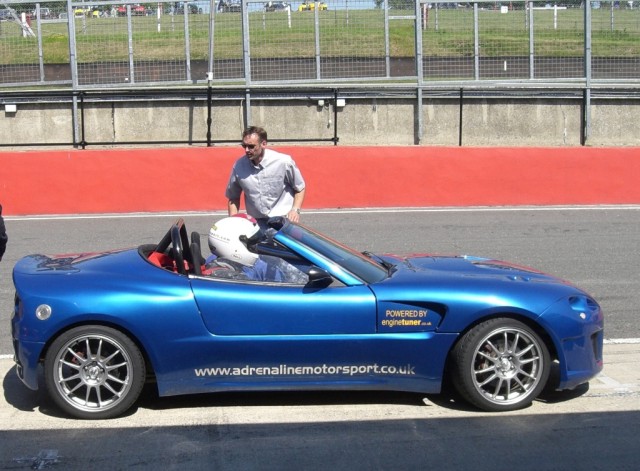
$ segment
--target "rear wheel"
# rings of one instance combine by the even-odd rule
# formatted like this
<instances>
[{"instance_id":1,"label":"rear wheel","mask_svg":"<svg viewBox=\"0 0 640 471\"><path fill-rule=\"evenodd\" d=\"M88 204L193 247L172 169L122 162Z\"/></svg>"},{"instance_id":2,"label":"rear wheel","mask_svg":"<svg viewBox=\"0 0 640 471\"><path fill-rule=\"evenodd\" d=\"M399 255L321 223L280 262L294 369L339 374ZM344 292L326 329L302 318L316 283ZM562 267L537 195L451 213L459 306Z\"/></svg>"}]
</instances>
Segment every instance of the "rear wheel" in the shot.
<instances>
[{"instance_id":1,"label":"rear wheel","mask_svg":"<svg viewBox=\"0 0 640 471\"><path fill-rule=\"evenodd\" d=\"M479 324L464 335L454 349L452 378L455 387L464 399L483 410L492 411L504 411L520 409L529 405L540 393L548 380L550 369L550 356L547 348L539 336L525 324L509 318L495 318Z\"/></svg>"},{"instance_id":2,"label":"rear wheel","mask_svg":"<svg viewBox=\"0 0 640 471\"><path fill-rule=\"evenodd\" d=\"M132 406L139 396L144 385L145 377L145 363L140 351L131 339L119 331L105 326L80 326L64 333L53 342L46 356L44 366L45 383L50 396L63 411L72 416L84 419L103 419L112 418L122 414Z\"/></svg>"}]
</instances>

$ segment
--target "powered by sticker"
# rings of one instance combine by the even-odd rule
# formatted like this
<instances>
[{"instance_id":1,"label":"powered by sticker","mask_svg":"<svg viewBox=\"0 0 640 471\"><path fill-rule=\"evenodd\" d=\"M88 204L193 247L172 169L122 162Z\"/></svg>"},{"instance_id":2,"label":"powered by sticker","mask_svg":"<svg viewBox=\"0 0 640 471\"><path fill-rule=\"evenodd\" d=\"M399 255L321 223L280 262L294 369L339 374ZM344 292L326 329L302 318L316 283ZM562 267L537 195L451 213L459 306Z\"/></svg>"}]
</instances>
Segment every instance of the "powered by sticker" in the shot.
<instances>
[{"instance_id":1,"label":"powered by sticker","mask_svg":"<svg viewBox=\"0 0 640 471\"><path fill-rule=\"evenodd\" d=\"M405 331L426 331L432 328L434 320L437 322L437 318L432 320L432 316L429 310L424 309L399 306L397 307L388 307L381 310L382 315L379 321L379 328L382 330L392 331L396 330Z\"/></svg>"}]
</instances>

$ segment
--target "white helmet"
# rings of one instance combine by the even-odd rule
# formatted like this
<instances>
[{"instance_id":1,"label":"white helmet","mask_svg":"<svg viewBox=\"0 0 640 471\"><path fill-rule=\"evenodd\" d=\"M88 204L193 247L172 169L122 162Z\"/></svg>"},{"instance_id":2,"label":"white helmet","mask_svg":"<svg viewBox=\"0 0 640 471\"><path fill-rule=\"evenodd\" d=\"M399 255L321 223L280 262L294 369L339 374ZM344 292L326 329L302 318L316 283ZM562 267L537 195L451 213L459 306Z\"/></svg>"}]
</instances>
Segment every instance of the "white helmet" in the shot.
<instances>
[{"instance_id":1,"label":"white helmet","mask_svg":"<svg viewBox=\"0 0 640 471\"><path fill-rule=\"evenodd\" d=\"M258 255L249 251L245 243L240 240L241 235L250 238L256 235L260 230L258 225L253 218L240 216L240 217L231 216L222 219L216 222L211 228L209 232L208 242L211 252L219 257L228 259L239 263L246 266L253 266L258 259Z\"/></svg>"}]
</instances>

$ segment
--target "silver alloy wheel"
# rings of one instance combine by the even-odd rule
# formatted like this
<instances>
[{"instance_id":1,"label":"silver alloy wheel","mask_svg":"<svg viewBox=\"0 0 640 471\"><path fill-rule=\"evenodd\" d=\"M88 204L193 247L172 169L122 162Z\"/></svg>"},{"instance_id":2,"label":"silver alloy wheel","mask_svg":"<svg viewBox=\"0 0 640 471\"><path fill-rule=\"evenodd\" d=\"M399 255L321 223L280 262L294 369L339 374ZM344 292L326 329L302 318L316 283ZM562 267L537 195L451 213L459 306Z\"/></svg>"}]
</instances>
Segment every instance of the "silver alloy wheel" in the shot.
<instances>
[{"instance_id":1,"label":"silver alloy wheel","mask_svg":"<svg viewBox=\"0 0 640 471\"><path fill-rule=\"evenodd\" d=\"M132 385L132 360L127 350L118 341L111 337L99 334L85 334L73 338L62 346L56 354L53 371L53 378L57 392L70 405L75 409L88 412L100 412L116 407L127 395Z\"/></svg>"},{"instance_id":2,"label":"silver alloy wheel","mask_svg":"<svg viewBox=\"0 0 640 471\"><path fill-rule=\"evenodd\" d=\"M478 342L474 352L471 364L471 373L473 384L477 392L486 400L497 405L505 405L521 403L538 387L546 367L543 349L538 339L532 336L528 331L513 327L502 327L492 331Z\"/></svg>"}]
</instances>

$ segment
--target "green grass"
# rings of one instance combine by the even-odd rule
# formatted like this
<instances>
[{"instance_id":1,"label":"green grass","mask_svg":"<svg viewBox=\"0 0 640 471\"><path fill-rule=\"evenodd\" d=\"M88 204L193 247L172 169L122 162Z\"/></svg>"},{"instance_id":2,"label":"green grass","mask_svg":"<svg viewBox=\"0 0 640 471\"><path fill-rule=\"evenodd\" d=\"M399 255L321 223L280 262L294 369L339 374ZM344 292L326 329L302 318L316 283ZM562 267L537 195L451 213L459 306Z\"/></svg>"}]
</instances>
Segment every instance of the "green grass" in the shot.
<instances>
[{"instance_id":1,"label":"green grass","mask_svg":"<svg viewBox=\"0 0 640 471\"><path fill-rule=\"evenodd\" d=\"M320 56L325 57L384 57L385 46L383 14L380 10L351 10L347 18L346 11L324 11L320 15ZM293 12L290 29L285 14L273 13L269 14L255 13L250 14L251 58L309 58L315 55L314 14ZM471 9L430 11L427 28L423 32L423 56L428 57L468 57L474 54L473 14ZM156 17L132 17L134 59L139 60L172 61L185 59L184 21L182 16L163 15L159 27ZM129 51L126 18L75 19L78 62L127 61ZM555 26L552 11L536 11L534 18L534 43L536 57L579 56L584 53L583 10L575 9L560 12ZM616 10L613 29L609 10L592 11L592 54L599 57L640 57L640 10ZM507 14L482 9L479 13L480 55L485 57L529 55L529 31L524 11L512 11ZM17 24L3 21L0 27L0 64L29 64L38 62L37 39L22 38ZM243 47L240 14L229 13L216 15L214 39L214 55L216 59L241 59ZM69 63L67 23L42 23L42 32L44 63ZM415 53L414 21L409 20L391 20L389 38L391 57L413 57ZM189 35L192 60L208 60L209 15L191 15Z\"/></svg>"}]
</instances>

